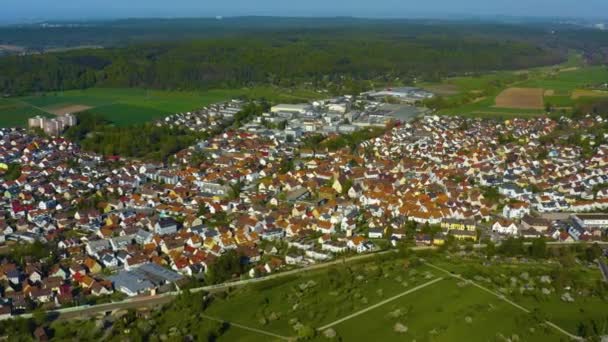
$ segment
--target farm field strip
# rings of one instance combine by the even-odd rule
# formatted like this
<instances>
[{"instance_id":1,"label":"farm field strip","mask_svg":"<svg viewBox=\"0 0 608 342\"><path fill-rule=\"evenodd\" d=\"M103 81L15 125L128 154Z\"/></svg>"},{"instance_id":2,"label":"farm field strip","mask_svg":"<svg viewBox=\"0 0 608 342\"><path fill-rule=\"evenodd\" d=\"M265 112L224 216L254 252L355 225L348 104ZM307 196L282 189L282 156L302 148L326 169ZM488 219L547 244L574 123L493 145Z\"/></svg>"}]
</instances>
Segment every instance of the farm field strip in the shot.
<instances>
[{"instance_id":1,"label":"farm field strip","mask_svg":"<svg viewBox=\"0 0 608 342\"><path fill-rule=\"evenodd\" d=\"M465 278L457 274L455 274L445 269L427 262L426 265L431 267L437 270L445 273L453 277L469 283L484 291L489 293L506 302L517 308L522 311L529 314L531 311L516 303L512 301L505 296L501 294L491 290L471 280ZM544 323L548 325L571 338L572 339L582 341L582 338L571 333L551 322L547 320Z\"/></svg>"},{"instance_id":2,"label":"farm field strip","mask_svg":"<svg viewBox=\"0 0 608 342\"><path fill-rule=\"evenodd\" d=\"M431 285L436 283L444 279L443 277L439 277L432 280L423 284L417 286L404 292L387 299L347 316L326 325L317 329L320 331L324 330L341 323L350 319L368 312L376 308L391 302L404 296L412 293Z\"/></svg>"},{"instance_id":3,"label":"farm field strip","mask_svg":"<svg viewBox=\"0 0 608 342\"><path fill-rule=\"evenodd\" d=\"M496 97L495 102L496 107L501 108L534 109L542 109L544 104L543 99L544 90L541 88L521 88L511 87L504 90Z\"/></svg>"}]
</instances>

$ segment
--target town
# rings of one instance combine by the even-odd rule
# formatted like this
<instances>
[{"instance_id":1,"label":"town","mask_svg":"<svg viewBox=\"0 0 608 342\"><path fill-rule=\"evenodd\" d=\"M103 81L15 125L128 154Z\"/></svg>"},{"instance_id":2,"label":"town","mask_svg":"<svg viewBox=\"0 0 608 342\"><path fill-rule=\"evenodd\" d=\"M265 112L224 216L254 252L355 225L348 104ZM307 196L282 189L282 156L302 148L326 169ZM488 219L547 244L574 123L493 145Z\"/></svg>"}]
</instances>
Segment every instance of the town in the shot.
<instances>
[{"instance_id":1,"label":"town","mask_svg":"<svg viewBox=\"0 0 608 342\"><path fill-rule=\"evenodd\" d=\"M60 135L62 128L76 124L74 115L56 119L31 118L30 127L43 128L44 136L21 128L0 129L0 169L3 174L0 229L0 252L8 256L0 264L1 295L0 316L4 318L36 310L88 305L177 290L189 284L214 284L232 280L256 278L357 254L377 252L405 245L435 247L457 243L472 245L515 238L571 243L605 241L608 223L608 173L608 135L603 129L608 123L599 115L579 119L539 117L501 121L437 115L411 105L412 99L430 97L430 93L407 87L301 104L277 104L237 127L229 125L247 104L242 99L216 104L196 111L171 115L157 121L158 126L179 127L210 133L210 137L178 153L167 163L141 161L86 152ZM237 258L236 268L213 268L228 258ZM383 99L389 96L398 99L390 104Z\"/></svg>"}]
</instances>

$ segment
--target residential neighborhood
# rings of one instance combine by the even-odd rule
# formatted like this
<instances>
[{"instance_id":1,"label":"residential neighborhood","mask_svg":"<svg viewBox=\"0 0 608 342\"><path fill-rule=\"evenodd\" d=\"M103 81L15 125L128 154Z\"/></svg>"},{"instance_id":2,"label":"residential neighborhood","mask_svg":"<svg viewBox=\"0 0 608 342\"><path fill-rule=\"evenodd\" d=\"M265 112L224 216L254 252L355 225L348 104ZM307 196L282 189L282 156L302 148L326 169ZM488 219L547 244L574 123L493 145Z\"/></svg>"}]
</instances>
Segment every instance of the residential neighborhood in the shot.
<instances>
[{"instance_id":1,"label":"residential neighborhood","mask_svg":"<svg viewBox=\"0 0 608 342\"><path fill-rule=\"evenodd\" d=\"M564 133L564 127L589 129L604 122L602 118L589 116L580 122L542 117L499 121L403 112L408 105L389 107L371 97L344 96L314 103L279 105L239 127L228 125L244 104L236 100L206 107L200 111L171 115L156 123L211 133L221 131L175 154L169 162L152 162L88 153L61 136L40 136L20 128L0 129L1 211L0 244L5 256L0 263L0 309L16 315L39 308L49 309L173 291L190 282L205 283L213 266L228 255L237 256L243 271L230 276L250 279L331 260L342 256L376 252L406 244L433 247L456 241L469 244L491 241L498 243L510 237L568 242L605 240L608 222L608 170L608 147L603 136L585 136L599 146L590 153ZM357 142L357 133L366 138ZM337 144L343 138L350 143Z\"/></svg>"}]
</instances>

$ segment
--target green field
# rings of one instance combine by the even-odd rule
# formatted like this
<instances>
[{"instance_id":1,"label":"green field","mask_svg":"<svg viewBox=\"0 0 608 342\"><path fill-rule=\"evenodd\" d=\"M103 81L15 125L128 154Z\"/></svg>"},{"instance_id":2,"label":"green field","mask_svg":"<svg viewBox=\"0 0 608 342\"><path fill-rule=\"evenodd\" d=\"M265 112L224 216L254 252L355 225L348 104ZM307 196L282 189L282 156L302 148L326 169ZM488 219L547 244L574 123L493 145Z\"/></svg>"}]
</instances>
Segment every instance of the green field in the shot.
<instances>
[{"instance_id":1,"label":"green field","mask_svg":"<svg viewBox=\"0 0 608 342\"><path fill-rule=\"evenodd\" d=\"M573 55L568 62L558 66L536 68L522 71L489 73L482 75L455 77L446 79L439 83L429 83L419 85L433 91L444 89L450 89L442 96L451 104L440 110L439 114L452 115L460 115L476 117L505 117L520 116L525 117L545 114L545 109L516 109L495 107L496 96L502 91L510 87L529 88L542 88L547 92L544 97L545 104L549 104L560 111L564 109L567 113L576 105L590 102L602 98L608 98L608 93L599 93L594 96L583 95L579 97L573 96L577 91L588 91L608 82L608 68L604 66L588 66L584 64L579 56Z\"/></svg>"},{"instance_id":2,"label":"green field","mask_svg":"<svg viewBox=\"0 0 608 342\"><path fill-rule=\"evenodd\" d=\"M568 338L547 327L540 326L538 322L530 319L529 315L490 294L470 285L464 285L450 278L423 289L410 296L405 296L385 306L377 308L363 315L354 318L334 327L338 335L346 341L367 340L396 341L400 340L417 341L481 341L500 340L500 337L511 338L516 335L523 341L568 341ZM408 328L406 332L395 332L395 324L400 324Z\"/></svg>"},{"instance_id":3,"label":"green field","mask_svg":"<svg viewBox=\"0 0 608 342\"><path fill-rule=\"evenodd\" d=\"M444 272L411 258L412 262L406 266L405 259L379 260L352 265L340 265L330 269L249 286L231 292L224 298L217 298L206 311L205 315L287 337L298 336L297 326L319 329L315 340L326 340L323 334L330 327L343 341L366 340L396 341L403 340L432 341L484 341L508 339L526 341L568 341L570 337L544 323L546 319L572 334L577 334L579 322L594 320L601 322L607 318L603 311L607 301L597 296L587 293L601 277L597 268L578 266L565 270L575 302L567 303L560 298L564 290L556 284L541 285L539 279L544 275L552 275L561 266L557 263L505 261L495 263L489 267L479 259L447 259L439 254L426 259L432 264L450 271ZM228 341L234 338L250 341L269 340L267 336L232 326L220 340ZM455 277L457 273L487 288L490 292ZM501 294L524 307L529 313L502 299ZM535 288L520 292L521 286L535 284ZM541 294L541 287L551 288L551 294ZM408 331L398 331L397 324ZM515 277L517 284L509 284Z\"/></svg>"},{"instance_id":4,"label":"green field","mask_svg":"<svg viewBox=\"0 0 608 342\"><path fill-rule=\"evenodd\" d=\"M303 89L281 89L273 87L256 87L236 89L216 89L194 92L169 91L134 89L94 88L83 90L73 90L49 93L12 99L0 99L0 127L25 126L27 118L41 114L50 116L55 109L73 106L85 106L92 107L90 111L101 115L118 125L126 125L144 122L175 113L194 110L210 104L240 97L246 97L254 99L265 98L274 102L300 102L321 97L318 93Z\"/></svg>"},{"instance_id":5,"label":"green field","mask_svg":"<svg viewBox=\"0 0 608 342\"><path fill-rule=\"evenodd\" d=\"M0 127L6 127L23 126L27 124L27 118L39 115L51 116L51 115L28 104L17 100L9 99L0 99Z\"/></svg>"}]
</instances>

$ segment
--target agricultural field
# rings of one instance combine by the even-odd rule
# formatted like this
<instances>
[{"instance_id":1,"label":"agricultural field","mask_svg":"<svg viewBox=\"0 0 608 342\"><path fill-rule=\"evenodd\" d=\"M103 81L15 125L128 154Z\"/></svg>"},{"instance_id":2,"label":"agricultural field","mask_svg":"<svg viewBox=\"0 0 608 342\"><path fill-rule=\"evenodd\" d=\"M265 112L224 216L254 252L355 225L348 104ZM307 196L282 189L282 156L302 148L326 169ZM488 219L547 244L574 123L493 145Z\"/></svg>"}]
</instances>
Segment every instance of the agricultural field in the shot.
<instances>
[{"instance_id":1,"label":"agricultural field","mask_svg":"<svg viewBox=\"0 0 608 342\"><path fill-rule=\"evenodd\" d=\"M0 127L7 127L24 126L27 122L27 118L38 115L51 116L52 115L42 110L21 101L10 99L0 99Z\"/></svg>"},{"instance_id":2,"label":"agricultural field","mask_svg":"<svg viewBox=\"0 0 608 342\"><path fill-rule=\"evenodd\" d=\"M299 102L317 98L322 95L315 92L302 89L281 89L273 87L255 87L238 89L214 89L197 92L165 91L155 90L133 89L96 88L47 93L19 98L4 99L0 100L0 127L25 126L27 118L37 115L44 115L48 116L87 111L99 114L118 125L126 125L154 120L170 114L198 109L209 104L240 97L263 98L276 102Z\"/></svg>"},{"instance_id":3,"label":"agricultural field","mask_svg":"<svg viewBox=\"0 0 608 342\"><path fill-rule=\"evenodd\" d=\"M511 87L502 91L495 99L495 106L499 108L524 109L542 109L544 105L543 98L544 90L541 88L523 88Z\"/></svg>"},{"instance_id":4,"label":"agricultural field","mask_svg":"<svg viewBox=\"0 0 608 342\"><path fill-rule=\"evenodd\" d=\"M317 330L315 340L322 341L331 336L347 341L355 340L482 341L506 339L528 341L569 341L571 336L578 334L581 321L604 322L607 318L603 311L607 301L592 292L601 276L597 268L590 265L577 265L565 271L556 261L523 261L511 260L493 261L490 268L482 259L453 258L431 254L422 259L414 257L390 258L351 265L339 265L327 270L256 284L218 296L205 311L206 316L232 323L227 333L249 341L275 340L271 336L288 337L301 336L303 331ZM559 279L561 273L568 280ZM219 339L228 340L228 334ZM242 327L260 331L246 330Z\"/></svg>"},{"instance_id":5,"label":"agricultural field","mask_svg":"<svg viewBox=\"0 0 608 342\"><path fill-rule=\"evenodd\" d=\"M587 66L575 55L570 61L559 66L538 68L519 71L490 73L481 75L449 78L437 84L422 84L421 86L444 97L448 105L439 111L440 114L482 117L507 118L513 116L521 116L540 115L545 114L545 108L549 106L553 108L567 113L580 104L584 104L604 98L608 99L608 89L604 86L608 81L608 69L604 66Z\"/></svg>"}]
</instances>

